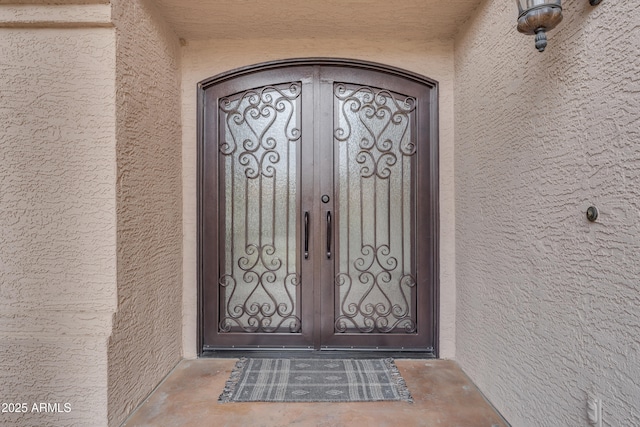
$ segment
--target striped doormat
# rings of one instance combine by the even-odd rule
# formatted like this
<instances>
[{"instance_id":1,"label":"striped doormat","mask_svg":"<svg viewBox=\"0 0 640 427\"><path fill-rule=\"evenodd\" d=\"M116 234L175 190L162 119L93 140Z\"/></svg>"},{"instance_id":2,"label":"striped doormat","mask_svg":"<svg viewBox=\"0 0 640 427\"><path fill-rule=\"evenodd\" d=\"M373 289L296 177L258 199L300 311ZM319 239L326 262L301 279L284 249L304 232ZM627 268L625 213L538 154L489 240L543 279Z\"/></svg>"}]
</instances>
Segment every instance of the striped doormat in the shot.
<instances>
[{"instance_id":1,"label":"striped doormat","mask_svg":"<svg viewBox=\"0 0 640 427\"><path fill-rule=\"evenodd\" d=\"M232 402L352 402L375 401L400 401L413 402L411 395L393 360L389 359L280 359L242 358L237 363L219 399L221 403Z\"/></svg>"}]
</instances>

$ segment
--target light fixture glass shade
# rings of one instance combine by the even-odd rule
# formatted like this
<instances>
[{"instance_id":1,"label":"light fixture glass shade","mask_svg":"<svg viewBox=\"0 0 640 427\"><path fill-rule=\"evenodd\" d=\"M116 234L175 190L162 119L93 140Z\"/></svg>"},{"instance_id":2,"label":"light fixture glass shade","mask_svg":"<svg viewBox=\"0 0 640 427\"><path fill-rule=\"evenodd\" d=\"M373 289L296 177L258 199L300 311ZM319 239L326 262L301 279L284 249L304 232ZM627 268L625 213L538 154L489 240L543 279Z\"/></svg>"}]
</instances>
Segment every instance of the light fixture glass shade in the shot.
<instances>
[{"instance_id":1,"label":"light fixture glass shade","mask_svg":"<svg viewBox=\"0 0 640 427\"><path fill-rule=\"evenodd\" d=\"M516 0L519 9L518 24L517 28L519 32L531 35L536 34L535 44L537 49L541 52L546 48L547 44L546 32L556 27L562 20L562 11L561 0Z\"/></svg>"}]
</instances>

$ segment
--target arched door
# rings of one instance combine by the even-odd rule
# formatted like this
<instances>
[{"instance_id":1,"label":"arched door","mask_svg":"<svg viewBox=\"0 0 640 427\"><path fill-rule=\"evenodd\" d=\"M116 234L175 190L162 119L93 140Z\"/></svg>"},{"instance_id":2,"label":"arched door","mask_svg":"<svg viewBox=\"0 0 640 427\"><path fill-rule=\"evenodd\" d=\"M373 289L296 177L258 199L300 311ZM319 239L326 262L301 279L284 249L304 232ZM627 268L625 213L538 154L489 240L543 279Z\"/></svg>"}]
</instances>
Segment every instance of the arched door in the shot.
<instances>
[{"instance_id":1,"label":"arched door","mask_svg":"<svg viewBox=\"0 0 640 427\"><path fill-rule=\"evenodd\" d=\"M200 148L199 167L200 324L202 351L225 348L402 349L436 353L437 329L437 238L438 224L437 191L437 85L431 80L379 65L333 60L300 60L267 64L238 71L204 81L199 85Z\"/></svg>"}]
</instances>

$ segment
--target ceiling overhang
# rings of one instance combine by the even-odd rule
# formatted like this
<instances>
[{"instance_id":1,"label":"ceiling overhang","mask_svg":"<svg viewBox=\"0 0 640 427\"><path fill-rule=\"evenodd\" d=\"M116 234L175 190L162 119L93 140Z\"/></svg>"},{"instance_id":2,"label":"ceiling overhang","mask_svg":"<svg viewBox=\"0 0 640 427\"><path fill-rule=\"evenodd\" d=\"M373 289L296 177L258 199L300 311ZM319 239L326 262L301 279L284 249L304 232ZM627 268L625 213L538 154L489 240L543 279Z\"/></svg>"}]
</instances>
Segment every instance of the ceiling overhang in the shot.
<instances>
[{"instance_id":1,"label":"ceiling overhang","mask_svg":"<svg viewBox=\"0 0 640 427\"><path fill-rule=\"evenodd\" d=\"M371 39L426 40L451 39L468 19L482 0L303 0L152 0L159 10L180 38L187 40L228 39L281 39L304 38L342 39Z\"/></svg>"}]
</instances>

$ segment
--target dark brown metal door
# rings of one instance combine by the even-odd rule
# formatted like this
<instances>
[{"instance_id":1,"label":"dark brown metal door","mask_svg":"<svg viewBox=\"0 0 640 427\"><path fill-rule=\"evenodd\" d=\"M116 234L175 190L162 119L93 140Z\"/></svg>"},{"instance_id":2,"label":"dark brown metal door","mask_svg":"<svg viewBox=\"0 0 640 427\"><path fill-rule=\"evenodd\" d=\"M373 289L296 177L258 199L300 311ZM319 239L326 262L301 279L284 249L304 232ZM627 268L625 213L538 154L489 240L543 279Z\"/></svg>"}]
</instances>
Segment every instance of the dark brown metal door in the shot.
<instances>
[{"instance_id":1,"label":"dark brown metal door","mask_svg":"<svg viewBox=\"0 0 640 427\"><path fill-rule=\"evenodd\" d=\"M437 96L435 83L418 76L372 64L312 60L270 64L210 79L200 84L200 186L199 191L201 330L202 350L225 348L408 349L435 353L437 334L437 131Z\"/></svg>"}]
</instances>

